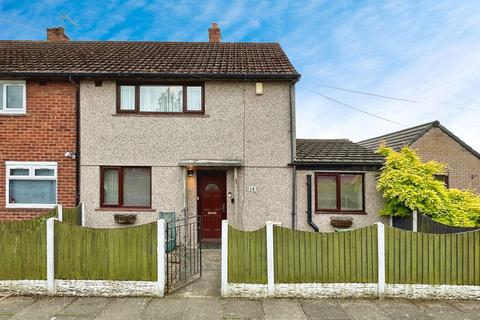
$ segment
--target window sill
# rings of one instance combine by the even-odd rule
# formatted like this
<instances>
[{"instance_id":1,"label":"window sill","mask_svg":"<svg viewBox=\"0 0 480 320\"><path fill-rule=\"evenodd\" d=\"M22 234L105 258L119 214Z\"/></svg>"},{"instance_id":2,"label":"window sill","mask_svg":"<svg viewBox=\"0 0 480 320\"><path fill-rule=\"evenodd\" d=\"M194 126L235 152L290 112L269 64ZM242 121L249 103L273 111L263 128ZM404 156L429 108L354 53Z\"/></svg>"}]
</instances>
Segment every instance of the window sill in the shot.
<instances>
[{"instance_id":1,"label":"window sill","mask_svg":"<svg viewBox=\"0 0 480 320\"><path fill-rule=\"evenodd\" d=\"M0 117L6 116L7 117L25 116L27 115L26 111L21 111L23 112L0 112Z\"/></svg>"},{"instance_id":2,"label":"window sill","mask_svg":"<svg viewBox=\"0 0 480 320\"><path fill-rule=\"evenodd\" d=\"M57 206L56 204L48 205L30 204L7 204L6 203L5 208L10 209L52 209L56 207Z\"/></svg>"},{"instance_id":3,"label":"window sill","mask_svg":"<svg viewBox=\"0 0 480 320\"><path fill-rule=\"evenodd\" d=\"M171 118L208 118L211 116L200 113L170 113L172 114L164 113L130 113L126 112L124 113L116 113L111 115L114 117L150 117Z\"/></svg>"},{"instance_id":4,"label":"window sill","mask_svg":"<svg viewBox=\"0 0 480 320\"><path fill-rule=\"evenodd\" d=\"M118 207L120 208L112 207L102 207L100 208L96 208L95 211L106 211L113 212L111 211L120 212L155 212L156 210L157 209L149 208L126 208Z\"/></svg>"},{"instance_id":5,"label":"window sill","mask_svg":"<svg viewBox=\"0 0 480 320\"><path fill-rule=\"evenodd\" d=\"M361 211L356 212L354 211L324 211L318 210L320 211L315 211L315 214L323 214L340 215L367 215L367 212Z\"/></svg>"}]
</instances>

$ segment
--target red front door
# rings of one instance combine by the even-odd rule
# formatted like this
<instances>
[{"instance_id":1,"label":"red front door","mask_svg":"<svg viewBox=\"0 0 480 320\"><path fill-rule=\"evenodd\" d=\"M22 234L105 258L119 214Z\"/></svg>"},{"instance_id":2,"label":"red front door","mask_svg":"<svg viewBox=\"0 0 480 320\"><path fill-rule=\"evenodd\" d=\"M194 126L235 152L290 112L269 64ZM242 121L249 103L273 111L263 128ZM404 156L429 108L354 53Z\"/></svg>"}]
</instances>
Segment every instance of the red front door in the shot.
<instances>
[{"instance_id":1,"label":"red front door","mask_svg":"<svg viewBox=\"0 0 480 320\"><path fill-rule=\"evenodd\" d=\"M207 238L209 239L221 237L221 225L222 219L226 219L226 171L199 171L197 174L197 192L198 198L197 207L198 213L202 218L202 238Z\"/></svg>"}]
</instances>

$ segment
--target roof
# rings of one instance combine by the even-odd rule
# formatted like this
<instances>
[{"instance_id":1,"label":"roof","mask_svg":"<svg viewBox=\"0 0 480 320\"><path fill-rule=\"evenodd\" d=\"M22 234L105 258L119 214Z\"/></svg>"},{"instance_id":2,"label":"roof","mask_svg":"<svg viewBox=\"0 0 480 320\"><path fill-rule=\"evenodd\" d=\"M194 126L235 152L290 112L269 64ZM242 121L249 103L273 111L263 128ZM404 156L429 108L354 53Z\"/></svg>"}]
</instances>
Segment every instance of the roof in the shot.
<instances>
[{"instance_id":1,"label":"roof","mask_svg":"<svg viewBox=\"0 0 480 320\"><path fill-rule=\"evenodd\" d=\"M206 78L226 78L241 79L250 78L255 79L260 78L286 80L295 80L301 77L295 69L278 43L220 43L198 42L139 42L117 41L74 41L62 42L1 40L0 45L0 76L66 76L115 77L135 76L142 77L173 77L184 78L194 76Z\"/></svg>"},{"instance_id":2,"label":"roof","mask_svg":"<svg viewBox=\"0 0 480 320\"><path fill-rule=\"evenodd\" d=\"M398 151L404 146L407 146L412 144L420 138L433 127L436 127L440 129L467 150L480 159L480 154L458 137L442 125L441 125L439 121L434 121L388 134L358 142L358 144L375 151L383 141L388 146Z\"/></svg>"},{"instance_id":3,"label":"roof","mask_svg":"<svg viewBox=\"0 0 480 320\"><path fill-rule=\"evenodd\" d=\"M383 165L383 157L369 149L351 141L346 139L297 139L296 164L339 164L372 165Z\"/></svg>"},{"instance_id":4,"label":"roof","mask_svg":"<svg viewBox=\"0 0 480 320\"><path fill-rule=\"evenodd\" d=\"M387 145L395 150L399 150L403 147L411 144L417 140L431 128L433 127L435 122L431 122L424 124L399 131L377 137L362 141L357 143L372 150L376 150L380 145L383 141Z\"/></svg>"}]
</instances>

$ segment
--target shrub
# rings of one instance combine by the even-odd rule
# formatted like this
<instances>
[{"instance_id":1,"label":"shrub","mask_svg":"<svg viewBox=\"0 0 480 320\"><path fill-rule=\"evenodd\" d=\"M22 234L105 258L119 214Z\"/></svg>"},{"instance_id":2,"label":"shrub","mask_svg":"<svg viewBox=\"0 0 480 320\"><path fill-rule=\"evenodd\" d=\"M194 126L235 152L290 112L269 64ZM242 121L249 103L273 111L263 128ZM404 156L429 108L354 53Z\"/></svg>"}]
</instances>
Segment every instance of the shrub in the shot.
<instances>
[{"instance_id":1,"label":"shrub","mask_svg":"<svg viewBox=\"0 0 480 320\"><path fill-rule=\"evenodd\" d=\"M389 147L381 146L377 152L384 156L385 160L377 185L377 189L382 192L386 204L379 214L390 216L408 216L414 209L429 216L435 220L449 225L460 226L480 226L480 197L472 192L455 189L447 189L443 182L436 180L434 176L446 173L446 165L435 161L423 162L413 149L405 147L398 152Z\"/></svg>"}]
</instances>

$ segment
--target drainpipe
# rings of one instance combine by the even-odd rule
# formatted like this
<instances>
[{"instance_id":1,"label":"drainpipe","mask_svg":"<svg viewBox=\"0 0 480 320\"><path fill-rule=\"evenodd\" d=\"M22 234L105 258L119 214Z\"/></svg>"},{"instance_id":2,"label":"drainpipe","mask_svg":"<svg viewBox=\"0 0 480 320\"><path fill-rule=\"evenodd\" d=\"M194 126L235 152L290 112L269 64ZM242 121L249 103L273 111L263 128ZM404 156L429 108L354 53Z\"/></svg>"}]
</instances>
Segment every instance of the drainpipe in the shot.
<instances>
[{"instance_id":1,"label":"drainpipe","mask_svg":"<svg viewBox=\"0 0 480 320\"><path fill-rule=\"evenodd\" d=\"M319 229L317 225L313 222L312 215L312 175L310 174L308 175L307 176L307 184L306 182L307 188L307 212L306 210L307 216L307 221L309 225L313 228L315 232L319 232Z\"/></svg>"},{"instance_id":2,"label":"drainpipe","mask_svg":"<svg viewBox=\"0 0 480 320\"><path fill-rule=\"evenodd\" d=\"M297 212L296 201L297 194L296 177L297 176L295 163L296 155L296 146L295 123L295 103L294 88L295 82L290 85L289 91L290 107L290 123L291 145L291 163L293 168L292 177L292 229L296 229L297 221L297 217L296 210Z\"/></svg>"},{"instance_id":3,"label":"drainpipe","mask_svg":"<svg viewBox=\"0 0 480 320\"><path fill-rule=\"evenodd\" d=\"M76 172L75 176L76 182L76 192L75 190L76 207L80 202L80 128L80 82L75 82L70 75L69 80L72 83L76 90L75 105L76 117L75 115L76 121L76 135L75 133L76 138L75 145L76 143L75 152L75 156Z\"/></svg>"}]
</instances>

